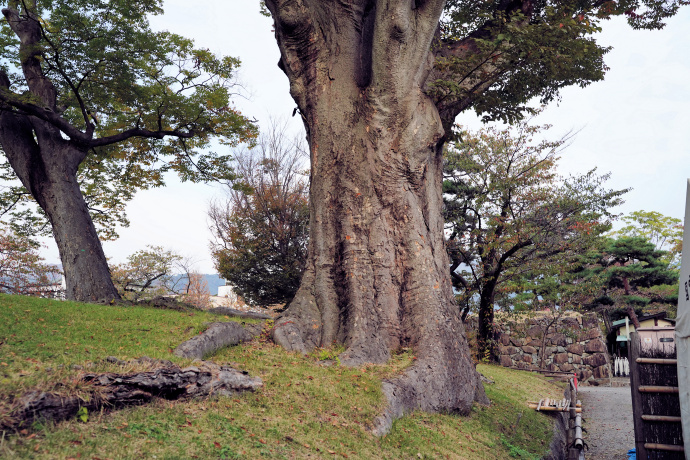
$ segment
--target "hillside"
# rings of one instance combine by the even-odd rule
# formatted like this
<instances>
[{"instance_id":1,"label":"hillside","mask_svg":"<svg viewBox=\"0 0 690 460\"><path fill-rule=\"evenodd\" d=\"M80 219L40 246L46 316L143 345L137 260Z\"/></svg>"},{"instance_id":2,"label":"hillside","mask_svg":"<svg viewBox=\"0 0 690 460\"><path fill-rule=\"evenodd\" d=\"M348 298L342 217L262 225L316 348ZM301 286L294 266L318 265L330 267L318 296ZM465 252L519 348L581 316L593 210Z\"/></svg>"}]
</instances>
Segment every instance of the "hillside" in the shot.
<instances>
[{"instance_id":1,"label":"hillside","mask_svg":"<svg viewBox=\"0 0 690 460\"><path fill-rule=\"evenodd\" d=\"M525 401L538 395L560 397L562 389L546 382L537 375L480 364L479 371L496 382L485 387L493 403L490 407L475 406L470 417L421 413L414 413L396 422L389 436L377 439L366 430L383 405L380 380L396 374L415 359L411 350L403 350L387 365L345 369L333 361L339 350L318 350L307 357L288 353L264 338L226 349L206 358L222 365L231 365L263 379L264 387L255 393L188 401L157 401L147 405L111 411L104 410L59 423L36 422L15 434L7 433L0 447L0 457L7 458L227 458L439 458L472 459L539 458L547 449L553 429L549 417L526 409ZM110 355L124 362L142 356L169 360L182 366L192 364L170 353L179 343L200 333L208 322L228 320L202 312L191 313L149 308L107 306L0 295L0 421L9 419L21 396L33 388L65 395L87 394L89 386L79 380L84 372L130 372L139 370L136 364L111 363L104 359Z\"/></svg>"},{"instance_id":2,"label":"hillside","mask_svg":"<svg viewBox=\"0 0 690 460\"><path fill-rule=\"evenodd\" d=\"M216 296L218 292L218 287L225 285L225 280L221 278L218 274L204 274L203 277L207 284L211 295Z\"/></svg>"},{"instance_id":3,"label":"hillside","mask_svg":"<svg viewBox=\"0 0 690 460\"><path fill-rule=\"evenodd\" d=\"M209 291L212 296L216 296L218 293L218 287L225 285L225 280L217 274L203 274L202 276L204 281L208 284ZM181 285L182 287L183 283L178 283L179 279L186 278L186 275L178 275L173 278L175 283ZM186 282L184 284L186 287Z\"/></svg>"}]
</instances>

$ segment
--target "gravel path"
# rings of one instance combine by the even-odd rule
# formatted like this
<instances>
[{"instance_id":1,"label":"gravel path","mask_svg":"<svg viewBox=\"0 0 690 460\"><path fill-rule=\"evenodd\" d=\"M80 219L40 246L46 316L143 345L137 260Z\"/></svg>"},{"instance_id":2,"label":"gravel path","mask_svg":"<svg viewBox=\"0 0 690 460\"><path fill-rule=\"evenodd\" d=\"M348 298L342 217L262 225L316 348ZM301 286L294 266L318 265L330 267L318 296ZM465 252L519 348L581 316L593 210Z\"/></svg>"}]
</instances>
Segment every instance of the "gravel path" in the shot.
<instances>
[{"instance_id":1,"label":"gravel path","mask_svg":"<svg viewBox=\"0 0 690 460\"><path fill-rule=\"evenodd\" d=\"M583 425L586 430L585 441L589 447L585 455L588 460L627 460L627 452L634 447L634 433L630 387L590 387L580 387L578 396L583 405Z\"/></svg>"}]
</instances>

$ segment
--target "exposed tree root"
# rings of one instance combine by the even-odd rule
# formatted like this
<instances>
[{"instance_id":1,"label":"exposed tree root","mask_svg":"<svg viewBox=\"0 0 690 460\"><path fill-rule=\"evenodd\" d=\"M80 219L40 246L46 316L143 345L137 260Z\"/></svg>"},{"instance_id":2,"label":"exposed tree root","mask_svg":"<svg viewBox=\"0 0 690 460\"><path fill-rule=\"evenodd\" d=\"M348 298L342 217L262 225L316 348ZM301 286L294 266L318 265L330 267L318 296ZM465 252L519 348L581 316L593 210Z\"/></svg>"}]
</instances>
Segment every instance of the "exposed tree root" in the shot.
<instances>
[{"instance_id":1,"label":"exposed tree root","mask_svg":"<svg viewBox=\"0 0 690 460\"><path fill-rule=\"evenodd\" d=\"M141 306L186 312L190 312L205 311L212 314L229 316L247 319L267 320L274 318L267 314L249 311L243 311L226 307L216 307L208 309L202 309L192 304L180 301L171 297L158 296L153 298L134 302L127 300L122 300L115 302L110 302L102 301L93 303L100 304L114 305L121 306Z\"/></svg>"},{"instance_id":2,"label":"exposed tree root","mask_svg":"<svg viewBox=\"0 0 690 460\"><path fill-rule=\"evenodd\" d=\"M459 391L453 387L456 379L451 376L435 363L426 361L418 362L399 377L383 381L382 389L387 401L387 405L382 414L375 419L371 430L374 435L381 436L388 434L394 421L402 416L415 410L421 410L429 412L450 412L465 416L470 412L473 401L488 406L490 402L484 391L481 381L476 382L475 388L468 386Z\"/></svg>"},{"instance_id":3,"label":"exposed tree root","mask_svg":"<svg viewBox=\"0 0 690 460\"><path fill-rule=\"evenodd\" d=\"M387 407L374 421L371 431L375 436L384 436L389 432L395 420L415 410L421 410L429 412L454 413L465 415L469 413L474 402L485 405L491 404L485 392L480 376L467 354L461 352L466 346L464 331L460 330L456 336L442 326L438 326L437 332L422 340L415 348L418 360L401 375L382 382L382 389L387 401ZM305 353L312 348L310 338L316 328L305 328L302 321L294 317L283 317L277 320L273 333L274 341L289 350ZM373 362L386 362L382 357L383 353L367 354L366 346L355 348L351 347L340 355L340 364L347 366L356 366ZM373 347L374 350L385 351L384 347Z\"/></svg>"},{"instance_id":4,"label":"exposed tree root","mask_svg":"<svg viewBox=\"0 0 690 460\"><path fill-rule=\"evenodd\" d=\"M267 314L248 311L246 312L226 307L216 307L205 311L207 311L214 314L232 316L241 318L265 320L272 319L272 316Z\"/></svg>"},{"instance_id":5,"label":"exposed tree root","mask_svg":"<svg viewBox=\"0 0 690 460\"><path fill-rule=\"evenodd\" d=\"M80 408L84 407L90 412L103 408L110 409L147 403L154 398L173 400L220 395L230 396L244 391L255 391L263 385L262 380L227 366L219 366L211 362L202 362L197 365L184 368L169 364L152 371L124 374L109 373L101 374L85 374L81 379L89 384L89 391L86 396L64 396L56 393L37 391L30 391L18 399L14 412L0 424L0 429L14 431L31 425L33 421L42 419L56 421L66 420L76 416Z\"/></svg>"},{"instance_id":6,"label":"exposed tree root","mask_svg":"<svg viewBox=\"0 0 690 460\"><path fill-rule=\"evenodd\" d=\"M92 303L119 306L123 307L138 306L150 307L184 312L191 311L200 311L201 309L191 304L179 301L174 298L159 296L153 298L139 301L132 301L123 299L116 301L97 301Z\"/></svg>"},{"instance_id":7,"label":"exposed tree root","mask_svg":"<svg viewBox=\"0 0 690 460\"><path fill-rule=\"evenodd\" d=\"M251 340L260 334L264 324L256 324L243 326L236 322L230 321L213 323L203 333L188 340L179 345L173 352L176 356L192 359L203 359L203 357L227 346L236 345L243 342Z\"/></svg>"}]
</instances>

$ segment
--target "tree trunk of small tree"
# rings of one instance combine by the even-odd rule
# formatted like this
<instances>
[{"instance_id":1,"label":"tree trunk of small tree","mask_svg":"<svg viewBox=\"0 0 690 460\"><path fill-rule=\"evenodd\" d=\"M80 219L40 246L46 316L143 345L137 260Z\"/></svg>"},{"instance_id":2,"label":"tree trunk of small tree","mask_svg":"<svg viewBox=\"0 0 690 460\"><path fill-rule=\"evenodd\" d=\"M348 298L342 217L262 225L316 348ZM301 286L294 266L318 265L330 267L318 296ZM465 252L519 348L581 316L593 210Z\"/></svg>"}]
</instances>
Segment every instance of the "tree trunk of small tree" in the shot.
<instances>
[{"instance_id":1,"label":"tree trunk of small tree","mask_svg":"<svg viewBox=\"0 0 690 460\"><path fill-rule=\"evenodd\" d=\"M626 307L626 311L636 330L640 328L640 324L633 305L627 302ZM627 276L623 275L622 280L624 287L624 291L626 296L631 296L631 289L629 281Z\"/></svg>"},{"instance_id":2,"label":"tree trunk of small tree","mask_svg":"<svg viewBox=\"0 0 690 460\"><path fill-rule=\"evenodd\" d=\"M441 9L418 11L420 20L414 24L405 22L410 4L401 5L399 14L365 1L359 6L327 1L311 7L301 2L266 1L276 20L276 34L282 54L281 66L290 79L292 95L300 109L307 130L311 156L310 241L307 262L301 285L285 314L275 322L274 339L288 349L304 352L336 342L347 346L339 361L346 365L387 362L392 351L412 345L417 362L401 376L383 385L390 404L374 431L384 433L393 418L412 409L468 413L475 398L487 401L472 362L458 308L454 301L443 234L441 179L445 130L436 107L422 89L432 64L429 52Z\"/></svg>"},{"instance_id":3,"label":"tree trunk of small tree","mask_svg":"<svg viewBox=\"0 0 690 460\"><path fill-rule=\"evenodd\" d=\"M491 358L492 345L492 341L494 334L494 318L495 314L494 310L495 296L494 292L495 288L495 284L491 279L489 282L482 287L482 291L480 295L478 322L478 328L477 341L478 353L481 358Z\"/></svg>"},{"instance_id":4,"label":"tree trunk of small tree","mask_svg":"<svg viewBox=\"0 0 690 460\"><path fill-rule=\"evenodd\" d=\"M87 206L78 184L76 175L79 164L86 154L63 139L58 131L40 120L2 110L0 117L0 143L12 167L24 186L32 195L49 219L60 255L66 280L66 297L71 300L88 301L112 301L120 298L113 284L106 259Z\"/></svg>"}]
</instances>

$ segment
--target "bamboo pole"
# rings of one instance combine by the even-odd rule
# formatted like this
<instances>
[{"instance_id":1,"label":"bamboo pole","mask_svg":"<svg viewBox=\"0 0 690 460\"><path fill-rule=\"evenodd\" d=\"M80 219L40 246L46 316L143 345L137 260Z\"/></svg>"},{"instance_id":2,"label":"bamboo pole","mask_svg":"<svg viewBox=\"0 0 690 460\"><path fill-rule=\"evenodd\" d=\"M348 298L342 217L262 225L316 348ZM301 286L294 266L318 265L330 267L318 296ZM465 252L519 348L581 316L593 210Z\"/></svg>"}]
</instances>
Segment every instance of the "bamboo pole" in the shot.
<instances>
[{"instance_id":1,"label":"bamboo pole","mask_svg":"<svg viewBox=\"0 0 690 460\"><path fill-rule=\"evenodd\" d=\"M649 443L645 443L644 446L646 449L655 450L669 451L674 452L684 452L684 445L671 445L667 444Z\"/></svg>"},{"instance_id":2,"label":"bamboo pole","mask_svg":"<svg viewBox=\"0 0 690 460\"><path fill-rule=\"evenodd\" d=\"M640 364L658 364L673 365L677 365L677 359L655 358L638 358L637 357L636 362Z\"/></svg>"},{"instance_id":3,"label":"bamboo pole","mask_svg":"<svg viewBox=\"0 0 690 460\"><path fill-rule=\"evenodd\" d=\"M642 398L643 394L639 391L640 387L640 364L636 361L640 356L640 340L637 332L633 332L627 336L630 337L629 346L629 355L631 392L633 411L633 418L635 437L636 456L641 460L646 460L648 457L643 435L644 431L644 422L641 418L642 412Z\"/></svg>"},{"instance_id":4,"label":"bamboo pole","mask_svg":"<svg viewBox=\"0 0 690 460\"><path fill-rule=\"evenodd\" d=\"M581 415L577 414L575 420L575 439L574 443L575 447L579 449L580 451L583 447L582 431L581 420Z\"/></svg>"},{"instance_id":5,"label":"bamboo pole","mask_svg":"<svg viewBox=\"0 0 690 460\"><path fill-rule=\"evenodd\" d=\"M673 416L651 415L642 415L641 418L645 421L650 421L679 423L681 422L681 417L679 416Z\"/></svg>"},{"instance_id":6,"label":"bamboo pole","mask_svg":"<svg viewBox=\"0 0 690 460\"><path fill-rule=\"evenodd\" d=\"M544 401L542 400L538 401L527 401L528 404L532 404L537 405L540 401ZM582 405L581 401L578 401L574 406L579 408L583 406ZM572 402L570 402L570 406L572 407L573 406Z\"/></svg>"},{"instance_id":7,"label":"bamboo pole","mask_svg":"<svg viewBox=\"0 0 690 460\"><path fill-rule=\"evenodd\" d=\"M678 387L666 386L639 386L638 391L641 393L663 393L668 394L675 393L679 393Z\"/></svg>"},{"instance_id":8,"label":"bamboo pole","mask_svg":"<svg viewBox=\"0 0 690 460\"><path fill-rule=\"evenodd\" d=\"M567 409L558 407L542 405L540 409L538 410L543 411L554 411L565 412L569 410ZM538 404L528 404L528 407L535 410L538 408ZM577 413L581 413L582 412L582 408L577 408L575 409Z\"/></svg>"}]
</instances>

